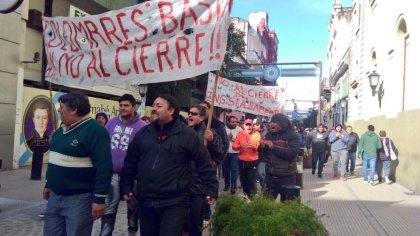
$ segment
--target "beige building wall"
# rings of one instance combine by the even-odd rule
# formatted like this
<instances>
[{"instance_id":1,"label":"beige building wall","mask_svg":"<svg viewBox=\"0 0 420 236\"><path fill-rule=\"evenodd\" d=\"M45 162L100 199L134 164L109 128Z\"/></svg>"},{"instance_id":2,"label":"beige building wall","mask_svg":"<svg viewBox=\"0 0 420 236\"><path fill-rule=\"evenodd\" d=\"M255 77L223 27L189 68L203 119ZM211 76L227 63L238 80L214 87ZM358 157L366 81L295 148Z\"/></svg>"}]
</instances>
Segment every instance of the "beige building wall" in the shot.
<instances>
[{"instance_id":1,"label":"beige building wall","mask_svg":"<svg viewBox=\"0 0 420 236\"><path fill-rule=\"evenodd\" d=\"M415 136L420 133L420 125L418 121L420 117L419 88L420 71L418 66L420 45L420 28L417 27L420 17L414 2L409 0L393 1L363 0L353 0L353 6L351 54L350 65L351 77L355 82L356 86L349 88L349 109L348 124L353 125L355 130L361 135L367 130L367 125L371 124L375 126L377 133L381 130L386 130L389 138L393 139L399 151L399 163L396 174L397 182L420 194L420 154L417 148L420 142ZM367 76L374 71L381 75L379 84L375 89L374 96Z\"/></svg>"},{"instance_id":2,"label":"beige building wall","mask_svg":"<svg viewBox=\"0 0 420 236\"><path fill-rule=\"evenodd\" d=\"M45 2L44 0L24 0L21 6L14 12L6 14L0 14L0 111L0 152L0 160L2 160L2 170L15 169L19 167L17 162L19 153L19 144L21 141L20 133L21 133L22 108L24 80L32 81L38 83L42 81L42 64L40 60L38 63L20 63L23 61L32 61L35 52L39 52L42 58L43 44L43 33L26 26L28 18L28 13L30 9L35 9L43 13ZM95 5L90 4L86 1L78 0L54 0L52 12L54 16L69 16L71 3L81 8L86 7L90 8L85 12L96 11L104 11L105 8L91 8ZM105 94L107 94L111 97L120 96L125 93L131 93L140 100L138 90L129 85L122 85L120 86L104 86L92 88L76 88L78 89L91 90Z\"/></svg>"},{"instance_id":3,"label":"beige building wall","mask_svg":"<svg viewBox=\"0 0 420 236\"><path fill-rule=\"evenodd\" d=\"M0 117L0 160L2 160L2 169L9 169L13 168L13 156L15 136L15 127L17 103L19 84L22 79L22 73L20 61L25 57L22 54L21 46L23 43L22 39L25 34L25 23L22 19L21 13L27 9L24 2L15 12L4 14L0 14L0 88Z\"/></svg>"}]
</instances>

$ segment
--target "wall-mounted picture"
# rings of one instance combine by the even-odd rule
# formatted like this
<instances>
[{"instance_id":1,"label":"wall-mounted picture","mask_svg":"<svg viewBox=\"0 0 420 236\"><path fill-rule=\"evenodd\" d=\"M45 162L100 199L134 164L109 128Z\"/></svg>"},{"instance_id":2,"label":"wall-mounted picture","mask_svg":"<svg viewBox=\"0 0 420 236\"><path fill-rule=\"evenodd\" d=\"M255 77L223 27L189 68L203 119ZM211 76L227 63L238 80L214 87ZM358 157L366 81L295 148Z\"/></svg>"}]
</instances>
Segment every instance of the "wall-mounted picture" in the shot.
<instances>
[{"instance_id":1,"label":"wall-mounted picture","mask_svg":"<svg viewBox=\"0 0 420 236\"><path fill-rule=\"evenodd\" d=\"M23 132L25 139L26 145L31 152L36 152L44 154L49 150L49 139L52 133L56 128L56 113L52 106L51 101L48 97L43 95L40 95L35 97L31 100L26 108L23 119Z\"/></svg>"}]
</instances>

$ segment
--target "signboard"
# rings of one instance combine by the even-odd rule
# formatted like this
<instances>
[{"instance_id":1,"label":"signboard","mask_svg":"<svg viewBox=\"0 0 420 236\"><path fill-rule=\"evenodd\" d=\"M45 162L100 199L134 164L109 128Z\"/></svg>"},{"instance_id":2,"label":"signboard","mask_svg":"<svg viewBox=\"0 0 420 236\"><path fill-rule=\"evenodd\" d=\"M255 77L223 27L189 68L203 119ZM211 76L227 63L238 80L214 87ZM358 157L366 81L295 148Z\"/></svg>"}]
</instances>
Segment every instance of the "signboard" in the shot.
<instances>
[{"instance_id":1,"label":"signboard","mask_svg":"<svg viewBox=\"0 0 420 236\"><path fill-rule=\"evenodd\" d=\"M69 16L72 17L81 17L90 16L90 14L72 5L70 5L69 12Z\"/></svg>"},{"instance_id":2,"label":"signboard","mask_svg":"<svg viewBox=\"0 0 420 236\"><path fill-rule=\"evenodd\" d=\"M177 0L165 1L149 1L117 11L111 11L99 15L80 17L43 17L44 39L48 64L45 73L46 80L60 85L99 86L125 84L144 84L171 81L185 79L211 71L220 69L224 57L230 16L231 0L207 0L193 1Z\"/></svg>"},{"instance_id":3,"label":"signboard","mask_svg":"<svg viewBox=\"0 0 420 236\"><path fill-rule=\"evenodd\" d=\"M263 69L258 68L246 69L229 69L229 78L249 78L262 77L266 80L270 82L275 82L278 78L280 75L280 70L278 66L272 65L268 66L267 66Z\"/></svg>"},{"instance_id":4,"label":"signboard","mask_svg":"<svg viewBox=\"0 0 420 236\"><path fill-rule=\"evenodd\" d=\"M259 115L267 116L271 117L276 113L282 112L285 102L285 88L276 86L253 86L235 82L219 76L215 97L215 101L214 105L220 107L244 112ZM213 94L213 87L216 77L214 74L210 73L209 74L206 96L206 100L210 101Z\"/></svg>"}]
</instances>

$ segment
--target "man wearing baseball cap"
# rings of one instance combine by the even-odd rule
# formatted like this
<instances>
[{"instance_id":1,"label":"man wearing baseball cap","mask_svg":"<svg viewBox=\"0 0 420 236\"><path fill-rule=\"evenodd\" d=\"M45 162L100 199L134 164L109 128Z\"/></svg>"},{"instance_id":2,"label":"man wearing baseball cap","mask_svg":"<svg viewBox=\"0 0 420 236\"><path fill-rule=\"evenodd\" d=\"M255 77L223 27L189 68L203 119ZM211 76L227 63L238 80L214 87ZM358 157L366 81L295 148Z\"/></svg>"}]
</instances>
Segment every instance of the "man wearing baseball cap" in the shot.
<instances>
[{"instance_id":1,"label":"man wearing baseball cap","mask_svg":"<svg viewBox=\"0 0 420 236\"><path fill-rule=\"evenodd\" d=\"M239 151L239 173L244 192L249 198L252 198L252 194L256 194L257 164L258 166L258 149L261 138L259 131L253 129L253 121L250 119L246 119L244 122L244 130L239 133L232 146L233 150Z\"/></svg>"}]
</instances>

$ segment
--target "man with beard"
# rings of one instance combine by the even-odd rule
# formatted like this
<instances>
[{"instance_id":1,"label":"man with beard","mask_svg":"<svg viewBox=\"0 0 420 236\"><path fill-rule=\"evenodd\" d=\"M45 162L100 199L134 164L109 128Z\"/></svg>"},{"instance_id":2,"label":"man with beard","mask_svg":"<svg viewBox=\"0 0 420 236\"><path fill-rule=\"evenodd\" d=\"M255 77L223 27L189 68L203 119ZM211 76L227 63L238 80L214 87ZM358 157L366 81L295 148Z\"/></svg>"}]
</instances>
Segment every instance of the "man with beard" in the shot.
<instances>
[{"instance_id":1,"label":"man with beard","mask_svg":"<svg viewBox=\"0 0 420 236\"><path fill-rule=\"evenodd\" d=\"M286 116L280 113L276 113L271 119L270 126L270 131L266 134L265 139L260 142L260 153L266 161L266 191L272 199L276 199L281 192L282 185L296 185L297 162L297 158L300 148L300 142L298 134L296 134L290 121Z\"/></svg>"},{"instance_id":2,"label":"man with beard","mask_svg":"<svg viewBox=\"0 0 420 236\"><path fill-rule=\"evenodd\" d=\"M199 138L202 143L206 142L207 151L211 158L213 163L215 163L214 168L214 175L216 175L216 166L222 161L220 158L224 153L222 139L212 130L208 130L204 124L205 114L205 108L198 106L193 106L189 109L187 123L188 121L188 126L195 130ZM202 215L203 210L206 204L206 198L207 194L206 189L196 172L196 168L193 162L193 181L191 191L190 204L190 208L188 220L188 227L184 228L189 234L189 236L198 236L202 235L203 222Z\"/></svg>"},{"instance_id":3,"label":"man with beard","mask_svg":"<svg viewBox=\"0 0 420 236\"><path fill-rule=\"evenodd\" d=\"M229 116L227 119L226 130L228 137L230 143L228 152L224 160L222 165L225 184L223 191L231 190L231 194L235 194L237 187L238 165L238 155L239 151L232 150L233 141L234 142L237 136L242 130L238 125L239 123L238 118L234 116Z\"/></svg>"},{"instance_id":4,"label":"man with beard","mask_svg":"<svg viewBox=\"0 0 420 236\"><path fill-rule=\"evenodd\" d=\"M244 121L244 130L239 133L237 137L232 146L233 150L239 151L239 173L244 193L251 199L255 193L256 194L257 167L258 161L258 148L261 137L259 130L260 126L258 124L258 130L253 128L253 122L250 118Z\"/></svg>"},{"instance_id":5,"label":"man with beard","mask_svg":"<svg viewBox=\"0 0 420 236\"><path fill-rule=\"evenodd\" d=\"M139 114L136 111L136 102L134 97L130 94L124 94L119 100L119 116L112 118L105 126L109 134L111 141L111 151L113 167L113 175L111 180L110 189L106 199L106 204L105 213L101 220L101 236L111 235L114 229L120 198L120 191L119 184L120 176L129 143L132 141L135 135L140 129L146 125L140 118ZM128 229L129 233L135 233L138 229L138 210L136 198L132 197L127 203L127 212L129 227Z\"/></svg>"},{"instance_id":6,"label":"man with beard","mask_svg":"<svg viewBox=\"0 0 420 236\"><path fill-rule=\"evenodd\" d=\"M203 143L194 131L179 120L179 107L177 101L171 95L159 95L155 100L152 106L151 123L138 132L129 146L125 160L120 182L122 198L128 200L133 197L132 191L134 180L137 179L137 196L140 207L140 227L141 235L181 235L188 211L191 190L192 174L192 161L196 167L196 172L206 188L208 201L213 204L218 195L218 184L214 170Z\"/></svg>"}]
</instances>

